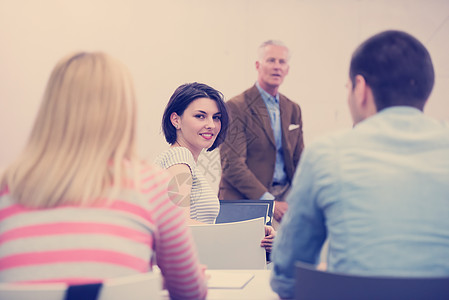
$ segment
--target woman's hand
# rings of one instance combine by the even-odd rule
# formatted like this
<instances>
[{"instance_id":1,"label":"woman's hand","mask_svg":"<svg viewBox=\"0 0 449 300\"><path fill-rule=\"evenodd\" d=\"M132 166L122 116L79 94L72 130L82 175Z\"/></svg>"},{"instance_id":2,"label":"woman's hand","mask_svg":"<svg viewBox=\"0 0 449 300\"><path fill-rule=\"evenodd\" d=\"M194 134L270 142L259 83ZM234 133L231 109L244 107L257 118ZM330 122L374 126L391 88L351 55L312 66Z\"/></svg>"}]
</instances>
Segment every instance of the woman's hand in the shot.
<instances>
[{"instance_id":1,"label":"woman's hand","mask_svg":"<svg viewBox=\"0 0 449 300\"><path fill-rule=\"evenodd\" d=\"M260 245L265 248L267 252L271 252L274 239L276 232L272 226L265 225L265 236L262 240Z\"/></svg>"}]
</instances>

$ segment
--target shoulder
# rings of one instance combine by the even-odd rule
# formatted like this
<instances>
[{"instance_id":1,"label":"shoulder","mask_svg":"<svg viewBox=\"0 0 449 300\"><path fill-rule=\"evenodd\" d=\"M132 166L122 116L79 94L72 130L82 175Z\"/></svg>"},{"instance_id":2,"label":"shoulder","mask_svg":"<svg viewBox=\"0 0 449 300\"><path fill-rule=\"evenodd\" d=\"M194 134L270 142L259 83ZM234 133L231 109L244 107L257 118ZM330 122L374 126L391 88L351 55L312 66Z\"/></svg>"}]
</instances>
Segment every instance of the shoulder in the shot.
<instances>
[{"instance_id":1,"label":"shoulder","mask_svg":"<svg viewBox=\"0 0 449 300\"><path fill-rule=\"evenodd\" d=\"M241 93L233 97L227 101L226 100L226 104L237 105L243 105L247 99L252 99L260 95L260 94L256 86L254 84L253 86Z\"/></svg>"},{"instance_id":2,"label":"shoulder","mask_svg":"<svg viewBox=\"0 0 449 300\"><path fill-rule=\"evenodd\" d=\"M163 152L156 158L155 163L158 166L162 168L167 169L175 165L179 164L183 164L189 167L191 172L196 168L196 164L192 154L187 148L183 147L172 147L167 150Z\"/></svg>"},{"instance_id":3,"label":"shoulder","mask_svg":"<svg viewBox=\"0 0 449 300\"><path fill-rule=\"evenodd\" d=\"M192 176L192 171L190 167L187 164L183 163L178 163L180 164L175 164L166 169L167 170L171 176L175 177L182 176L182 178L191 178Z\"/></svg>"},{"instance_id":4,"label":"shoulder","mask_svg":"<svg viewBox=\"0 0 449 300\"><path fill-rule=\"evenodd\" d=\"M231 117L234 115L238 115L244 118L247 116L248 108L258 104L263 103L261 96L256 86L255 85L240 94L226 101L226 107Z\"/></svg>"}]
</instances>

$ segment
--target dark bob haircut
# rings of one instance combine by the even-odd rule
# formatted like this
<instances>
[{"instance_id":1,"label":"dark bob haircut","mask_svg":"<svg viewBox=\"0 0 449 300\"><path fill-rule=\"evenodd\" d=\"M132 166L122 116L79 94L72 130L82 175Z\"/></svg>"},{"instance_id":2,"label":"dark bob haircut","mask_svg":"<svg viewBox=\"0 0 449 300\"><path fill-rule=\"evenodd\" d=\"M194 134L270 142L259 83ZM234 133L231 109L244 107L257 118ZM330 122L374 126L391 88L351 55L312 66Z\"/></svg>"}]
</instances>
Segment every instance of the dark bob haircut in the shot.
<instances>
[{"instance_id":1,"label":"dark bob haircut","mask_svg":"<svg viewBox=\"0 0 449 300\"><path fill-rule=\"evenodd\" d=\"M352 56L349 74L351 81L355 86L355 77L359 75L363 76L367 84L371 87L376 105L378 111L391 106L411 106L423 110L426 101L430 95L434 84L434 70L431 58L429 53L423 44L414 37L407 33L400 31L391 30L378 33L361 44L355 51Z\"/></svg>"},{"instance_id":2,"label":"dark bob haircut","mask_svg":"<svg viewBox=\"0 0 449 300\"><path fill-rule=\"evenodd\" d=\"M211 151L218 147L225 139L228 127L229 119L223 98L223 94L211 87L205 84L195 82L181 85L175 91L171 97L165 109L162 120L162 129L167 142L172 145L176 142L177 134L175 128L171 122L170 117L174 112L181 116L190 103L199 98L207 98L215 101L221 114L221 129L219 133L211 147L206 150Z\"/></svg>"}]
</instances>

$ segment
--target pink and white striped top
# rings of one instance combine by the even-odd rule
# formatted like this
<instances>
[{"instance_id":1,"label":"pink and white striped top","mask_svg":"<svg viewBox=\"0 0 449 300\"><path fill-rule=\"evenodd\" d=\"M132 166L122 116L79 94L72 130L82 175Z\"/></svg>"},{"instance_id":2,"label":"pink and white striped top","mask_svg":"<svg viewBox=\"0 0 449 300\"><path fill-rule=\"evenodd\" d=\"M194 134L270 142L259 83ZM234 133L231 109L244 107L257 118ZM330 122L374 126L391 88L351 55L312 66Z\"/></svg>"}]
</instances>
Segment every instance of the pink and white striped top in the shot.
<instances>
[{"instance_id":1,"label":"pink and white striped top","mask_svg":"<svg viewBox=\"0 0 449 300\"><path fill-rule=\"evenodd\" d=\"M48 209L29 209L15 204L7 188L0 192L0 282L24 282L29 283L64 282L69 284L99 282L105 279L152 271L152 258L156 255L157 263L163 274L166 286L172 299L205 299L207 292L207 285L199 265L194 244L182 211L169 200L166 188L169 177L165 171L149 166L144 171L141 191L124 188L110 204L86 207L64 206Z\"/></svg>"}]
</instances>

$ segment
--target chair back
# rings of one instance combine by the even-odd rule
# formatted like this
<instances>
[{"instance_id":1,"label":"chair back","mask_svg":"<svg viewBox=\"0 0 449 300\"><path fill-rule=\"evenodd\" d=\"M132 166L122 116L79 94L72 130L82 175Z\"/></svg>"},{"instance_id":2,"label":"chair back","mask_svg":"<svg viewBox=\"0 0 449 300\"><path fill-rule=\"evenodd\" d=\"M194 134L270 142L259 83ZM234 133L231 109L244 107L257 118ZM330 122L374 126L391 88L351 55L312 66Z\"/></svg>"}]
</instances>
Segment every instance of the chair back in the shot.
<instances>
[{"instance_id":1,"label":"chair back","mask_svg":"<svg viewBox=\"0 0 449 300\"><path fill-rule=\"evenodd\" d=\"M104 300L120 300L124 299L143 300L162 300L161 290L162 284L161 275L156 273L144 273L124 277L108 279L101 284L97 296L96 292L92 293L92 284L68 286L62 283L40 284L0 283L0 299L11 300L55 300L76 299L91 300L89 299Z\"/></svg>"},{"instance_id":2,"label":"chair back","mask_svg":"<svg viewBox=\"0 0 449 300\"><path fill-rule=\"evenodd\" d=\"M298 262L296 262L295 300L334 300L338 299L351 300L372 300L376 299L389 300L438 300L449 299L449 277L424 278L406 277L391 277L361 276L349 275L319 271L312 266Z\"/></svg>"},{"instance_id":3,"label":"chair back","mask_svg":"<svg viewBox=\"0 0 449 300\"><path fill-rule=\"evenodd\" d=\"M265 249L260 247L260 243L265 234L264 225L264 218L260 218L239 222L216 224L189 225L197 248L200 263L207 265L207 269L266 269L266 258Z\"/></svg>"},{"instance_id":4,"label":"chair back","mask_svg":"<svg viewBox=\"0 0 449 300\"><path fill-rule=\"evenodd\" d=\"M220 200L220 211L217 217L216 222L217 224L222 223L236 222L241 221L248 220L261 217L264 217L265 224L271 225L271 220L273 212L273 200L249 200L246 199L242 200Z\"/></svg>"}]
</instances>

